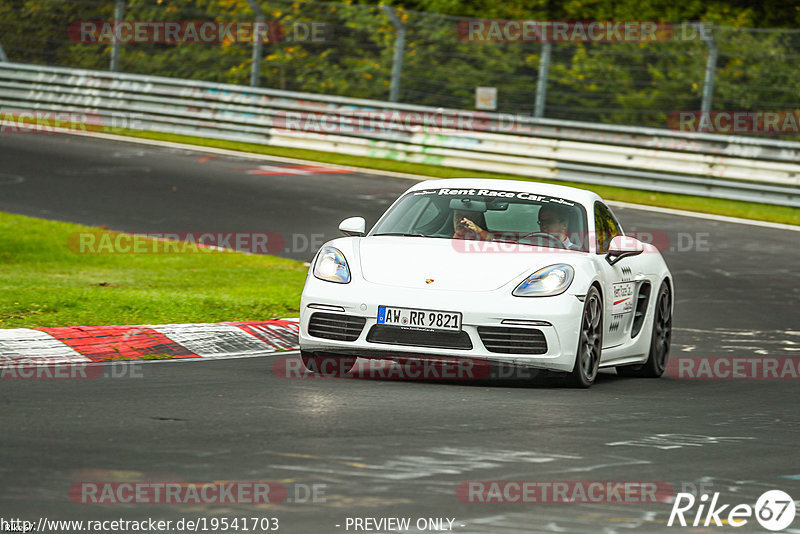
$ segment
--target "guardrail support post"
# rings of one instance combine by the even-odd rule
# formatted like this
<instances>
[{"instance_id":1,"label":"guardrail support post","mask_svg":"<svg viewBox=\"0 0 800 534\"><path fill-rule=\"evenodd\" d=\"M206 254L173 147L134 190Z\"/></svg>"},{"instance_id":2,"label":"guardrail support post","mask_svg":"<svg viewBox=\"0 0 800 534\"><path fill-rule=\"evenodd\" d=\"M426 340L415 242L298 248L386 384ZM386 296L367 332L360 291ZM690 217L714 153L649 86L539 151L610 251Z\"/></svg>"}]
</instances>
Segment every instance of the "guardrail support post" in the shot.
<instances>
[{"instance_id":1,"label":"guardrail support post","mask_svg":"<svg viewBox=\"0 0 800 534\"><path fill-rule=\"evenodd\" d=\"M9 62L8 58L3 49L1 43L0 45L0 62Z\"/></svg>"},{"instance_id":2,"label":"guardrail support post","mask_svg":"<svg viewBox=\"0 0 800 534\"><path fill-rule=\"evenodd\" d=\"M708 29L701 23L700 28L702 37L709 48L705 70L705 78L702 96L701 111L705 113L711 110L716 67L718 55L718 47L713 35L712 30Z\"/></svg>"},{"instance_id":3,"label":"guardrail support post","mask_svg":"<svg viewBox=\"0 0 800 534\"><path fill-rule=\"evenodd\" d=\"M547 87L547 83L549 75L549 68L551 59L552 47L552 42L548 41L542 43L542 51L540 60L535 101L534 117L539 118L543 117L545 108Z\"/></svg>"},{"instance_id":4,"label":"guardrail support post","mask_svg":"<svg viewBox=\"0 0 800 534\"><path fill-rule=\"evenodd\" d=\"M404 25L394 12L393 8L384 4L381 8L386 13L397 32L393 58L392 72L389 101L393 102L397 102L399 97L400 84L402 68L406 30Z\"/></svg>"},{"instance_id":5,"label":"guardrail support post","mask_svg":"<svg viewBox=\"0 0 800 534\"><path fill-rule=\"evenodd\" d=\"M255 87L259 86L260 70L263 46L264 34L267 30L265 24L265 15L256 0L248 0L248 3L256 15L256 29L253 38L252 60L250 78L250 86Z\"/></svg>"},{"instance_id":6,"label":"guardrail support post","mask_svg":"<svg viewBox=\"0 0 800 534\"><path fill-rule=\"evenodd\" d=\"M116 29L118 28L120 23L124 17L125 0L116 0L115 5L115 14L114 35L115 35L112 46L110 65L110 70L116 73L119 69L119 57L121 44L116 37L117 33Z\"/></svg>"}]
</instances>

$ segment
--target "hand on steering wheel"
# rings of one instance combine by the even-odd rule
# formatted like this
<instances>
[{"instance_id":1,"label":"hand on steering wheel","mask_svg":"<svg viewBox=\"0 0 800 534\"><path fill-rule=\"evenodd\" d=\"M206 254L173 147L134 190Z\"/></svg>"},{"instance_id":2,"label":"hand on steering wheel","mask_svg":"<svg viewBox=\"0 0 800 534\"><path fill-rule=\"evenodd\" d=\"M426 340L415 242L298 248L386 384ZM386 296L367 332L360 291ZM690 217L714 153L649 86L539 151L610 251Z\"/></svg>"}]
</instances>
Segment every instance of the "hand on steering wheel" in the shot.
<instances>
[{"instance_id":1,"label":"hand on steering wheel","mask_svg":"<svg viewBox=\"0 0 800 534\"><path fill-rule=\"evenodd\" d=\"M544 232L538 231L540 232L533 232L526 234L518 239L520 242L524 239L531 237L541 238L544 237L555 243L557 246L554 248L567 249L566 245L557 237L551 234Z\"/></svg>"}]
</instances>

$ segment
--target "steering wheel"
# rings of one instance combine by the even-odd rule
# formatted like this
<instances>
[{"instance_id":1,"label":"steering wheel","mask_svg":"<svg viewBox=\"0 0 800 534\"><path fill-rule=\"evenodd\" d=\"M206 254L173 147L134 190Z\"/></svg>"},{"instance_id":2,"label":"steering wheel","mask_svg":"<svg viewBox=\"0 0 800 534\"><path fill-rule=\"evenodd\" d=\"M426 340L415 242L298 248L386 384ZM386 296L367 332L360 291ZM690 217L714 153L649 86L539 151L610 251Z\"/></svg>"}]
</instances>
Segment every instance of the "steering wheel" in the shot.
<instances>
[{"instance_id":1,"label":"steering wheel","mask_svg":"<svg viewBox=\"0 0 800 534\"><path fill-rule=\"evenodd\" d=\"M560 239L553 235L545 232L532 232L527 234L526 234L517 240L521 242L523 239L530 238L547 238L558 246L554 248L566 249L565 245Z\"/></svg>"}]
</instances>

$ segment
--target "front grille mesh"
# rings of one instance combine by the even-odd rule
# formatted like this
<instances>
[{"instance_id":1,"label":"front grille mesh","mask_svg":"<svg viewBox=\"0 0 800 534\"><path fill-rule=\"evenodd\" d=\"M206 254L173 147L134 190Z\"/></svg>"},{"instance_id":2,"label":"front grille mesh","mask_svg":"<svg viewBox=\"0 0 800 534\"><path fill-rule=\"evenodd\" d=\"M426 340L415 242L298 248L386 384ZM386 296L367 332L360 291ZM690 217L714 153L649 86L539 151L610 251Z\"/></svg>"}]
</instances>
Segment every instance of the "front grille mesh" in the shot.
<instances>
[{"instance_id":1,"label":"front grille mesh","mask_svg":"<svg viewBox=\"0 0 800 534\"><path fill-rule=\"evenodd\" d=\"M465 332L430 331L409 329L393 326L375 325L370 330L367 336L367 341L376 343L423 347L468 350L473 348L469 335Z\"/></svg>"},{"instance_id":2,"label":"front grille mesh","mask_svg":"<svg viewBox=\"0 0 800 534\"><path fill-rule=\"evenodd\" d=\"M496 327L480 326L478 330L479 335L485 347L489 352L509 354L545 354L548 350L546 339L542 331L538 329L524 328Z\"/></svg>"},{"instance_id":3,"label":"front grille mesh","mask_svg":"<svg viewBox=\"0 0 800 534\"><path fill-rule=\"evenodd\" d=\"M367 318L341 314L316 312L311 315L309 322L308 329L309 335L316 337L334 340L351 342L356 340L363 329Z\"/></svg>"}]
</instances>

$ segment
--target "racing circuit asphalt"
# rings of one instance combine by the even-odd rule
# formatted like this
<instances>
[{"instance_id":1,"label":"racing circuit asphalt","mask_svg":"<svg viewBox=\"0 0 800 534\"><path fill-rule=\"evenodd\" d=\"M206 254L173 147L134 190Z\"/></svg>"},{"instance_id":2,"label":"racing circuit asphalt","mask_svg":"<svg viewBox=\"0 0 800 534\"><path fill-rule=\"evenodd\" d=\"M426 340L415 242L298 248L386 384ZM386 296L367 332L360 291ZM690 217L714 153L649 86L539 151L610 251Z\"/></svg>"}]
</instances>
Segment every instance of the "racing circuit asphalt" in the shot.
<instances>
[{"instance_id":1,"label":"racing circuit asphalt","mask_svg":"<svg viewBox=\"0 0 800 534\"><path fill-rule=\"evenodd\" d=\"M720 503L752 503L767 489L781 489L800 500L798 380L636 380L603 372L591 390L574 390L510 380L487 383L438 383L363 379L281 380L271 372L275 356L234 360L144 363L140 377L81 380L0 380L0 517L76 519L278 516L282 533L344 533L346 517L454 517L454 533L572 532L691 532L699 529L666 527L670 504L468 504L457 499L456 487L465 480L566 481L665 481L678 491L721 492ZM133 232L268 232L335 237L340 219L363 214L370 225L411 181L363 174L255 175L246 172L262 165L288 165L190 151L63 135L0 135L0 210ZM673 247L663 253L675 279L676 305L672 356L800 356L800 255L797 232L618 208L616 212L626 230L664 232ZM68 488L76 481L140 481L276 480L293 489L293 484L324 484L325 502L211 506L78 505L69 501ZM314 252L300 240L281 255L308 260ZM765 532L754 520L735 532Z\"/></svg>"}]
</instances>

